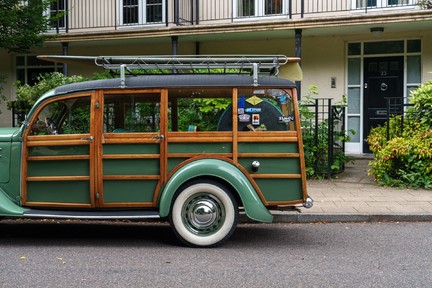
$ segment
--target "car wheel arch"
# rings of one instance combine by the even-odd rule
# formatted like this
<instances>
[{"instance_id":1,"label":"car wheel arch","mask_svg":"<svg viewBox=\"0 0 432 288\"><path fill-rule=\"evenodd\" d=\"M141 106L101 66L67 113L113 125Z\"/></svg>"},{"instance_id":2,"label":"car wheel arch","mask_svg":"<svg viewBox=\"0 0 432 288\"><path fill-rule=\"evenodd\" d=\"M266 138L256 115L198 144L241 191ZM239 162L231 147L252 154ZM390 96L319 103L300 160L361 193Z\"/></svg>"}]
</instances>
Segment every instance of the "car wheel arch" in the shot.
<instances>
[{"instance_id":1,"label":"car wheel arch","mask_svg":"<svg viewBox=\"0 0 432 288\"><path fill-rule=\"evenodd\" d=\"M237 202L244 207L246 215L253 220L261 222L272 222L272 215L264 205L253 186L248 179L239 168L228 162L220 159L199 159L187 163L179 168L169 179L166 184L162 189L158 203L160 216L164 218L169 216L174 195L185 183L199 179L212 179L226 186L230 189L233 194L236 198Z\"/></svg>"}]
</instances>

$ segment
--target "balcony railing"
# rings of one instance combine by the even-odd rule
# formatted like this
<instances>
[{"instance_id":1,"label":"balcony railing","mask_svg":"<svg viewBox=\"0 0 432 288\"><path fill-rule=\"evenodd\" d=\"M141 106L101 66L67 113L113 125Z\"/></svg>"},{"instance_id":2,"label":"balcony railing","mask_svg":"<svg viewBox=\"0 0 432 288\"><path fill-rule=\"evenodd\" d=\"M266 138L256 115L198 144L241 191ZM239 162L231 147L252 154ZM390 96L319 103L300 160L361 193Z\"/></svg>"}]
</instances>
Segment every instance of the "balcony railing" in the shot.
<instances>
[{"instance_id":1,"label":"balcony railing","mask_svg":"<svg viewBox=\"0 0 432 288\"><path fill-rule=\"evenodd\" d=\"M258 20L296 19L326 17L358 15L369 13L376 11L392 13L406 10L421 9L417 3L422 0L293 0L151 0L56 0L62 4L52 4L51 9L51 16L57 11L66 11L63 17L54 23L52 32L57 33L79 32L85 30L113 30L152 26L176 26L241 22L252 22Z\"/></svg>"}]
</instances>

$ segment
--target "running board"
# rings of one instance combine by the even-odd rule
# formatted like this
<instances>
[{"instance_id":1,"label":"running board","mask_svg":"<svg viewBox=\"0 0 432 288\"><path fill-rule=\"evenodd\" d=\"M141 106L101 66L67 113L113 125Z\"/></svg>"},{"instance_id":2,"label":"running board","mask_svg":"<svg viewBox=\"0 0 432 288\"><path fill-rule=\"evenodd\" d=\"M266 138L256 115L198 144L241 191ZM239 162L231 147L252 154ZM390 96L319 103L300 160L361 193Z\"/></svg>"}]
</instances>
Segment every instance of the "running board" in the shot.
<instances>
[{"instance_id":1,"label":"running board","mask_svg":"<svg viewBox=\"0 0 432 288\"><path fill-rule=\"evenodd\" d=\"M122 219L158 219L161 217L157 211L136 211L138 210L130 211L67 211L45 210L31 209L23 213L23 217L34 218L41 218L80 219L97 219L101 220L105 219L109 220Z\"/></svg>"}]
</instances>

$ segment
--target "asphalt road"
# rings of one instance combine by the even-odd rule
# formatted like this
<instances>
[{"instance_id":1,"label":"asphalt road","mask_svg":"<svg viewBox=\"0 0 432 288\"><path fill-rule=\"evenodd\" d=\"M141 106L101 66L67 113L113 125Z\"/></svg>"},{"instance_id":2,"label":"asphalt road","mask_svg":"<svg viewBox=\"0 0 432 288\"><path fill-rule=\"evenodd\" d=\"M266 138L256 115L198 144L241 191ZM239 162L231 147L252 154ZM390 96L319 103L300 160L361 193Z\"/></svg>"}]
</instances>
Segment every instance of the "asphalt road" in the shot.
<instances>
[{"instance_id":1,"label":"asphalt road","mask_svg":"<svg viewBox=\"0 0 432 288\"><path fill-rule=\"evenodd\" d=\"M179 246L168 225L160 223L109 223L95 224L91 222L17 221L0 221L0 287L169 287L430 287L432 283L432 223L377 223L289 224L240 224L231 240L222 247L210 249L196 249Z\"/></svg>"}]
</instances>

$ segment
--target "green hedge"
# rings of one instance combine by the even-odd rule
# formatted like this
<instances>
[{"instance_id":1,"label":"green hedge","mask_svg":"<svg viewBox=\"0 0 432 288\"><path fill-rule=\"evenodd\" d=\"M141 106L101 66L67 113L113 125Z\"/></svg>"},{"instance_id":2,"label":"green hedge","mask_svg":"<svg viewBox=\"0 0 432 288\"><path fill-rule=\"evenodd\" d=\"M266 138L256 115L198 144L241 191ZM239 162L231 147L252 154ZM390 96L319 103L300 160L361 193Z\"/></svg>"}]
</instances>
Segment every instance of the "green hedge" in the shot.
<instances>
[{"instance_id":1,"label":"green hedge","mask_svg":"<svg viewBox=\"0 0 432 288\"><path fill-rule=\"evenodd\" d=\"M390 140L387 141L386 134L386 126L379 126L372 129L368 139L371 151L374 153L375 159L370 163L371 167L370 172L375 178L378 183L388 186L395 186L432 189L432 81L424 84L411 93L410 102L413 106L408 110L404 118L403 127L403 132L400 128L402 119L400 115L390 119Z\"/></svg>"}]
</instances>

